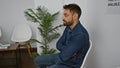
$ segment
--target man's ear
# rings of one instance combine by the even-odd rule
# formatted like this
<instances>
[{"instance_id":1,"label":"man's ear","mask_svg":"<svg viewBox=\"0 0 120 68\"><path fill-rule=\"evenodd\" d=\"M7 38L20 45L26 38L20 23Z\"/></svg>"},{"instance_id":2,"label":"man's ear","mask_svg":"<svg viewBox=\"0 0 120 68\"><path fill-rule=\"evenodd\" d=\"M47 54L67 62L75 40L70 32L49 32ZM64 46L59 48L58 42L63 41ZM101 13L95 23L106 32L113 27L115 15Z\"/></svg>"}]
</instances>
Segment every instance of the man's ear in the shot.
<instances>
[{"instance_id":1,"label":"man's ear","mask_svg":"<svg viewBox=\"0 0 120 68\"><path fill-rule=\"evenodd\" d=\"M78 14L76 13L74 13L73 16L74 19L78 19Z\"/></svg>"}]
</instances>

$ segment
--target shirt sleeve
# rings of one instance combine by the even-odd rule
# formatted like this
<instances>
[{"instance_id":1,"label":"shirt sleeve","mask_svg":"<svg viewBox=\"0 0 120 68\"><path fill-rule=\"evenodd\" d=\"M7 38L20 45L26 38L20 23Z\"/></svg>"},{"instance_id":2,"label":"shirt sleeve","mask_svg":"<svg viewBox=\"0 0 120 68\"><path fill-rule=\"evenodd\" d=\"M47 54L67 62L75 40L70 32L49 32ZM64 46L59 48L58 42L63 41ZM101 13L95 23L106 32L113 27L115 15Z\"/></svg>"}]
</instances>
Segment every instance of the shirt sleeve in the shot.
<instances>
[{"instance_id":1,"label":"shirt sleeve","mask_svg":"<svg viewBox=\"0 0 120 68\"><path fill-rule=\"evenodd\" d=\"M63 51L61 50L65 48L65 37L67 28L65 28L65 31L64 31L62 36L61 37L58 41L56 45L56 48L61 51Z\"/></svg>"},{"instance_id":2,"label":"shirt sleeve","mask_svg":"<svg viewBox=\"0 0 120 68\"><path fill-rule=\"evenodd\" d=\"M72 56L76 53L84 46L85 42L85 35L83 34L75 34L77 35L73 35L71 39L71 41L70 39L66 45L63 46L65 47L61 47L64 49L62 49L60 54L59 55L60 60L64 62L68 60L72 57L74 57Z\"/></svg>"},{"instance_id":3,"label":"shirt sleeve","mask_svg":"<svg viewBox=\"0 0 120 68\"><path fill-rule=\"evenodd\" d=\"M65 48L65 44L64 46L65 42L62 40L64 40L62 36L58 41L57 44L56 48L60 51L63 51L61 50Z\"/></svg>"}]
</instances>

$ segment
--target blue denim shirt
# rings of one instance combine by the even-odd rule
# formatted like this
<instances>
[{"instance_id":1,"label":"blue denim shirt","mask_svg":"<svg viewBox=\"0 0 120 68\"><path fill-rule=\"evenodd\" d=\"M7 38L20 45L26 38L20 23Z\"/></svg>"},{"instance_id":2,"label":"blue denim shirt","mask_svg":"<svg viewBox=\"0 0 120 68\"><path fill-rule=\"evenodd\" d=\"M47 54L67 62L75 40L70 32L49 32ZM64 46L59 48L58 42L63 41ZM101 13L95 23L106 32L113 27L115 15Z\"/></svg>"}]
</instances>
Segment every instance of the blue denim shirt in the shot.
<instances>
[{"instance_id":1,"label":"blue denim shirt","mask_svg":"<svg viewBox=\"0 0 120 68\"><path fill-rule=\"evenodd\" d=\"M62 36L61 37L58 41L56 46L59 51L60 51L59 56L59 60L57 64L62 65L60 64L68 66L69 68L69 66L75 68L80 68L81 65L85 55L88 49L90 44L89 43L89 37L88 33L84 27L82 26L80 22L71 30L71 31L69 36L66 36L68 32L69 28L70 27L66 27L64 31ZM70 37L67 39L65 38Z\"/></svg>"},{"instance_id":2,"label":"blue denim shirt","mask_svg":"<svg viewBox=\"0 0 120 68\"><path fill-rule=\"evenodd\" d=\"M66 28L68 28L65 35L65 39L66 45L69 40L72 30L68 27Z\"/></svg>"}]
</instances>

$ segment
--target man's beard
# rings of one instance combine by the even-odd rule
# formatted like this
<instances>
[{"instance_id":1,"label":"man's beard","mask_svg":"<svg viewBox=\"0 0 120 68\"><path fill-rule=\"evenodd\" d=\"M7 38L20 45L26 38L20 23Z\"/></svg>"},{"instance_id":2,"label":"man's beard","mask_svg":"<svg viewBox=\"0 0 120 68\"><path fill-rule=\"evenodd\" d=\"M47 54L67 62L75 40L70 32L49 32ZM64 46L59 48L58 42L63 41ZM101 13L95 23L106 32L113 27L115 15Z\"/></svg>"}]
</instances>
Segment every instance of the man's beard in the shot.
<instances>
[{"instance_id":1,"label":"man's beard","mask_svg":"<svg viewBox=\"0 0 120 68\"><path fill-rule=\"evenodd\" d=\"M73 23L73 18L72 20L68 22L64 20L63 19L64 24L63 22L64 26L71 26Z\"/></svg>"}]
</instances>

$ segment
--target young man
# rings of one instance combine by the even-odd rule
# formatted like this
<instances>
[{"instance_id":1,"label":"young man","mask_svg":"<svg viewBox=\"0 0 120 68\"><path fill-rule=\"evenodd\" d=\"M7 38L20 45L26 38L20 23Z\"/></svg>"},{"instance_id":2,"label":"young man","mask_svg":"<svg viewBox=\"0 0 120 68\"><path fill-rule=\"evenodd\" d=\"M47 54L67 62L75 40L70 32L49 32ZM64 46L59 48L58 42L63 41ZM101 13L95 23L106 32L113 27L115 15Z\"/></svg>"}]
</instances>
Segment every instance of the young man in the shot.
<instances>
[{"instance_id":1,"label":"young man","mask_svg":"<svg viewBox=\"0 0 120 68\"><path fill-rule=\"evenodd\" d=\"M67 4L69 5L64 5L63 8L64 8L63 21L64 26L66 26L66 27L62 36L58 41L56 45L57 48L60 52L61 53L53 54L42 55L35 58L35 63L38 68L46 68L47 65L47 68L80 68L80 67L82 63L86 53L89 47L89 36L87 31L86 30L81 24L79 20L79 19L81 15L81 9L78 5L74 4Z\"/></svg>"}]
</instances>

